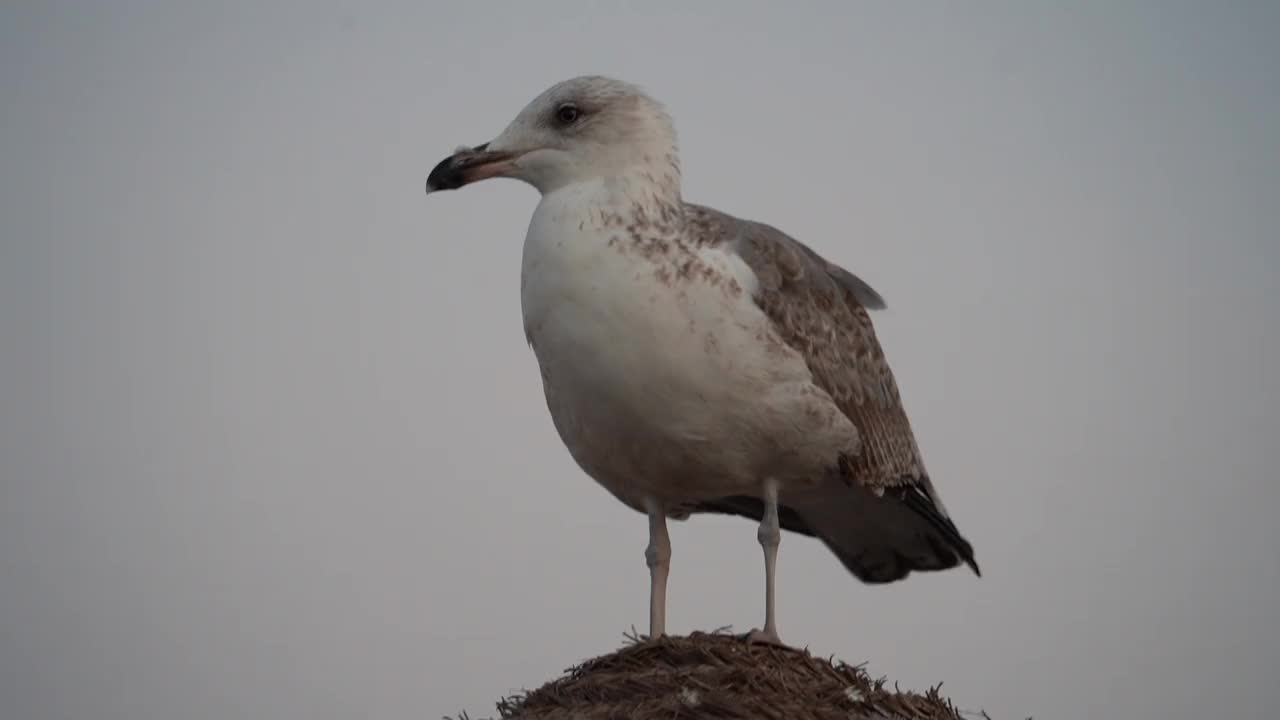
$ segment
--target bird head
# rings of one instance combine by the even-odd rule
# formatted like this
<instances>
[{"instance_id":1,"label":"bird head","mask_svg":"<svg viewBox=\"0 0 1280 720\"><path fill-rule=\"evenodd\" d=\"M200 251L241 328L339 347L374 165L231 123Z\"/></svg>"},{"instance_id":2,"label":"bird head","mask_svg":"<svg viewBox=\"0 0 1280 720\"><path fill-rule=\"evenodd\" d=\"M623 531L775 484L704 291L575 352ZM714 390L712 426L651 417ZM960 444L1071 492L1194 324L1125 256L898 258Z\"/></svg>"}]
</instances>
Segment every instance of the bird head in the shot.
<instances>
[{"instance_id":1,"label":"bird head","mask_svg":"<svg viewBox=\"0 0 1280 720\"><path fill-rule=\"evenodd\" d=\"M674 127L663 107L634 85L601 76L585 76L557 83L529 103L495 139L474 147L462 147L438 163L428 176L426 192L457 189L488 178L505 177L524 181L545 194L574 183L646 172L653 181L670 183L678 193L679 170Z\"/></svg>"}]
</instances>

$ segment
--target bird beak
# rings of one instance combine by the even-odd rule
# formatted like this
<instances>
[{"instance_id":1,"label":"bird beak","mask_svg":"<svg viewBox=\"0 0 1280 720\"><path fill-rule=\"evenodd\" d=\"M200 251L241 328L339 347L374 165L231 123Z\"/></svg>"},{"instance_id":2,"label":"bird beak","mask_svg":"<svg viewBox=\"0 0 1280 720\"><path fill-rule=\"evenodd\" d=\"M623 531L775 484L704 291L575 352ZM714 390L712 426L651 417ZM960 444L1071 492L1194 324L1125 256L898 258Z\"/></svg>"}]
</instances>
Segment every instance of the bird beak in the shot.
<instances>
[{"instance_id":1,"label":"bird beak","mask_svg":"<svg viewBox=\"0 0 1280 720\"><path fill-rule=\"evenodd\" d=\"M429 174L426 183L426 192L457 189L471 183L486 179L505 175L514 169L512 162L519 153L487 150L489 143L485 143L472 148L462 147L438 163Z\"/></svg>"}]
</instances>

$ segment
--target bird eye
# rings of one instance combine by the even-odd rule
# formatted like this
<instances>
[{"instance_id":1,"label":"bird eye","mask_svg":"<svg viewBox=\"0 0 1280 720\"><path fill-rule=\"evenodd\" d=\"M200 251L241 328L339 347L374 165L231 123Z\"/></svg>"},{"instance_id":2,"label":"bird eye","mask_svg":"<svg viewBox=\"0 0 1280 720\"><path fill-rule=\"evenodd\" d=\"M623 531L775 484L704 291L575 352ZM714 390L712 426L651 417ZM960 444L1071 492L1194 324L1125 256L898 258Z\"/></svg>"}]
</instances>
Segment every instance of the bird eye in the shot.
<instances>
[{"instance_id":1,"label":"bird eye","mask_svg":"<svg viewBox=\"0 0 1280 720\"><path fill-rule=\"evenodd\" d=\"M578 107L572 104L563 104L556 110L556 117L559 122L564 125L569 125L577 121L580 117L581 113Z\"/></svg>"}]
</instances>

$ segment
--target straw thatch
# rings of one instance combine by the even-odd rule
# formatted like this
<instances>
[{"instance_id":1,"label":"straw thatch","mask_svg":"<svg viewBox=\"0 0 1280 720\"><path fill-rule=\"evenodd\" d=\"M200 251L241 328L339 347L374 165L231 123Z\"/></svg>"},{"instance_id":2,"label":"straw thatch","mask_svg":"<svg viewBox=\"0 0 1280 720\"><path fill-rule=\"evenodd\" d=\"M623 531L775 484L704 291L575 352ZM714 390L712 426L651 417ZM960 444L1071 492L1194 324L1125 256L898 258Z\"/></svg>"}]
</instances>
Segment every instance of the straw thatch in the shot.
<instances>
[{"instance_id":1,"label":"straw thatch","mask_svg":"<svg viewBox=\"0 0 1280 720\"><path fill-rule=\"evenodd\" d=\"M746 643L741 637L720 633L696 633L686 637L665 637L653 643L636 639L616 652L588 660L537 689L502 699L497 706L501 718L528 720L682 719L709 718L721 719L746 718L765 720L852 720L894 718L906 720L957 720L963 716L933 688L922 694L885 687L885 680L873 680L859 667L812 656L809 651Z\"/></svg>"}]
</instances>

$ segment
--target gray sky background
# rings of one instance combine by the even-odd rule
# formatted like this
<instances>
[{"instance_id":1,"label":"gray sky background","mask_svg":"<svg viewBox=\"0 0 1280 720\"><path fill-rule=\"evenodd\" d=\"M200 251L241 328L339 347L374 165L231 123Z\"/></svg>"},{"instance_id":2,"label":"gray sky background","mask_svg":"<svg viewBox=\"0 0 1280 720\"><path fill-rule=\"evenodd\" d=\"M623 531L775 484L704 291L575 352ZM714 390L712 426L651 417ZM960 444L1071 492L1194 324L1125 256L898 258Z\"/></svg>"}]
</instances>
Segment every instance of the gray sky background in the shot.
<instances>
[{"instance_id":1,"label":"gray sky background","mask_svg":"<svg viewBox=\"0 0 1280 720\"><path fill-rule=\"evenodd\" d=\"M570 75L602 72L642 84L670 107L680 132L687 198L777 225L868 279L890 302L876 318L931 470L987 576L950 572L877 588L861 586L815 541L787 535L779 555L782 636L919 689L940 681L962 707L986 707L995 717L1272 717L1280 699L1280 499L1275 474L1280 426L1280 42L1280 6L1273 3L1097 2L1075 3L692 4L321 3L4 3L0 26L0 716L17 720L433 717L463 709L487 717L499 695L544 681L579 659L614 649L629 626L647 623L646 523L579 472L554 434L520 325L518 255L536 192L509 180L424 198L424 174L457 144L486 141L541 89ZM706 517L675 526L669 614L674 631L761 622L763 565L751 522Z\"/></svg>"}]
</instances>

